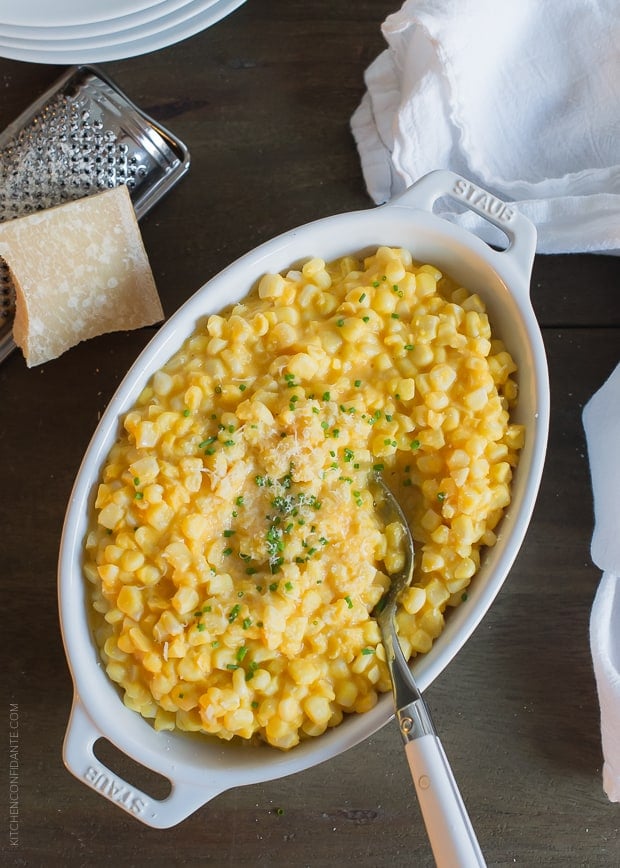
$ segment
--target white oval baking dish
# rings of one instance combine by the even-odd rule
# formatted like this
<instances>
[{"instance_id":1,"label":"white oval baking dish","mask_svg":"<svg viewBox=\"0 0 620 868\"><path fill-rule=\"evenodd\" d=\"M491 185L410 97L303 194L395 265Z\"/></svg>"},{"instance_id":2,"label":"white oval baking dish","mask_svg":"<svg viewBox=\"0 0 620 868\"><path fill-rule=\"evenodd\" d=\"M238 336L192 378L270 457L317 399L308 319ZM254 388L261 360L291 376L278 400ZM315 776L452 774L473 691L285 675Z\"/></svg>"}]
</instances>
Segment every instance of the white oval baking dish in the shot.
<instances>
[{"instance_id":1,"label":"white oval baking dish","mask_svg":"<svg viewBox=\"0 0 620 868\"><path fill-rule=\"evenodd\" d=\"M124 706L116 686L107 678L91 634L82 565L83 544L99 471L117 435L120 417L131 407L151 375L162 366L192 332L201 318L244 296L264 272L280 272L313 255L329 260L382 245L405 247L416 259L430 262L484 298L494 332L503 338L519 367L519 400L515 418L527 426L526 441L513 482L513 500L502 522L497 545L485 552L480 570L470 588L467 603L450 613L445 629L428 654L415 660L415 674L421 689L426 689L465 643L490 606L505 579L523 541L537 495L546 450L549 410L549 385L543 342L528 294L536 235L534 227L512 208L465 179L445 170L426 175L399 198L379 208L331 216L288 232L254 249L209 281L171 317L137 359L116 392L98 426L79 469L66 514L59 555L59 602L62 634L75 692L63 750L65 765L79 779L150 826L163 828L175 825L219 793L233 787L265 781L298 772L329 759L364 740L385 724L393 715L392 695L386 694L371 712L346 718L341 725L284 753L265 745L238 745L180 733L158 732L138 714ZM155 799L123 780L95 757L94 744L103 736L132 759L168 778L171 793L166 799ZM431 213L435 202L445 195L490 221L507 235L508 245L504 251L494 250L477 237Z\"/></svg>"}]
</instances>

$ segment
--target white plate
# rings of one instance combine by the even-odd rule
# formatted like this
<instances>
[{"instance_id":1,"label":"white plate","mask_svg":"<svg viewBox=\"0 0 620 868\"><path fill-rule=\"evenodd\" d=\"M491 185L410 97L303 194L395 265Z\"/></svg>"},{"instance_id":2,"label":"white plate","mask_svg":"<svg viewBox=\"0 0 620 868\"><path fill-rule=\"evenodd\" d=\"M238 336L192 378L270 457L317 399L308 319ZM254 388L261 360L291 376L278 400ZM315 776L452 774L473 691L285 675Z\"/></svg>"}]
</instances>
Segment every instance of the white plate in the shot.
<instances>
[{"instance_id":1,"label":"white plate","mask_svg":"<svg viewBox=\"0 0 620 868\"><path fill-rule=\"evenodd\" d=\"M75 37L69 36L50 39L46 37L40 38L30 36L23 38L0 35L0 45L10 49L43 50L53 54L75 50L78 46L80 51L104 48L156 36L203 14L222 0L187 0L180 7L152 20L113 32L96 34L85 36L81 33Z\"/></svg>"},{"instance_id":2,"label":"white plate","mask_svg":"<svg viewBox=\"0 0 620 868\"><path fill-rule=\"evenodd\" d=\"M46 26L42 25L38 22L33 26L12 25L0 20L0 42L7 38L30 39L39 41L50 41L79 38L101 35L107 33L113 33L161 18L181 7L189 4L192 0L157 0L146 8L140 11L105 20L76 25Z\"/></svg>"},{"instance_id":3,"label":"white plate","mask_svg":"<svg viewBox=\"0 0 620 868\"><path fill-rule=\"evenodd\" d=\"M74 64L106 62L146 54L174 44L192 36L213 25L243 4L246 0L217 0L204 9L181 23L165 26L157 32L150 35L136 35L135 38L112 44L107 39L105 45L90 47L79 39L71 42L61 49L54 50L44 41L38 42L34 41L27 46L9 45L0 37L0 56L15 60L49 64ZM204 0L199 1L204 6Z\"/></svg>"},{"instance_id":4,"label":"white plate","mask_svg":"<svg viewBox=\"0 0 620 868\"><path fill-rule=\"evenodd\" d=\"M4 23L29 27L33 21L40 25L60 26L81 24L107 20L144 10L156 4L157 0L16 0L0 0L0 20Z\"/></svg>"}]
</instances>

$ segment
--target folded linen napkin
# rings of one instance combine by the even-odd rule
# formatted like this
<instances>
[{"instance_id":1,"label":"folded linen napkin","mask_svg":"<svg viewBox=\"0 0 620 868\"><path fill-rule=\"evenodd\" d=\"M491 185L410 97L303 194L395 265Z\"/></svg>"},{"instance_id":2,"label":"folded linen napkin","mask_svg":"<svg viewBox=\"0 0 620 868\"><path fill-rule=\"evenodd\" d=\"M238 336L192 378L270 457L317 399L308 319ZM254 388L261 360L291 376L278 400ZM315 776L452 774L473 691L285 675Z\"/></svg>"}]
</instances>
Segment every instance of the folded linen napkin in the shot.
<instances>
[{"instance_id":1,"label":"folded linen napkin","mask_svg":"<svg viewBox=\"0 0 620 868\"><path fill-rule=\"evenodd\" d=\"M504 4L493 0L406 0L401 9L388 17L381 28L388 46L365 72L367 90L351 121L369 194L378 204L389 200L427 172L437 168L451 168L504 199L512 199L537 228L539 253L592 251L620 254L620 29L617 0L564 0L561 4L527 0ZM447 208L444 215L480 232L490 241L497 241L496 231L469 212L461 216Z\"/></svg>"},{"instance_id":2,"label":"folded linen napkin","mask_svg":"<svg viewBox=\"0 0 620 868\"><path fill-rule=\"evenodd\" d=\"M590 641L601 713L601 727L604 762L603 773L603 786L611 801L620 802L620 455L618 451L620 440L620 363L610 377L588 402L583 410L583 421L587 442L594 498L595 527L591 547L592 560L604 571L595 599L590 618Z\"/></svg>"}]
</instances>

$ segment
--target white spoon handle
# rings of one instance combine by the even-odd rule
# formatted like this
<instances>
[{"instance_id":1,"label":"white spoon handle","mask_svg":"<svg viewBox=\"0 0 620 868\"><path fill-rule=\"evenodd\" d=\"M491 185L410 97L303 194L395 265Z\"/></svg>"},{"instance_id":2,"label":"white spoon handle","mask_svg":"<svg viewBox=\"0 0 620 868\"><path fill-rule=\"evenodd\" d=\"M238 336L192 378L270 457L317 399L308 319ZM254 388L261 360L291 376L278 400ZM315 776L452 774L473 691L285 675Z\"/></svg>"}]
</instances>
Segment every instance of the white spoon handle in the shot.
<instances>
[{"instance_id":1,"label":"white spoon handle","mask_svg":"<svg viewBox=\"0 0 620 868\"><path fill-rule=\"evenodd\" d=\"M456 782L439 738L432 733L408 741L405 745L405 750L433 854L438 868L478 868L486 864Z\"/></svg>"}]
</instances>

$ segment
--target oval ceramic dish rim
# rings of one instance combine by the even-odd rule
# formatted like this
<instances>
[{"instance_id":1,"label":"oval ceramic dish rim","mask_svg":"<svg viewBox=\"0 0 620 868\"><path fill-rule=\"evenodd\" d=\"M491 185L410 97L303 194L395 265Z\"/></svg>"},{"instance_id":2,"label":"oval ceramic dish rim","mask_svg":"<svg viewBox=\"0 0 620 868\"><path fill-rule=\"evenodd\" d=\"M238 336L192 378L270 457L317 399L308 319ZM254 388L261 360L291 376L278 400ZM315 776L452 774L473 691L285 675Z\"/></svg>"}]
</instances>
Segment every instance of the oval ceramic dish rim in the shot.
<instances>
[{"instance_id":1,"label":"oval ceramic dish rim","mask_svg":"<svg viewBox=\"0 0 620 868\"><path fill-rule=\"evenodd\" d=\"M444 631L428 654L414 662L420 689L425 690L466 642L496 597L520 548L531 517L543 469L549 420L549 384L543 342L529 298L529 280L535 245L535 230L528 220L515 213L505 223L486 213L482 197L479 206L460 194L465 183L481 197L488 194L451 172L439 171L426 176L397 200L378 208L327 217L285 233L250 251L206 283L164 324L131 367L102 416L79 469L68 506L60 547L58 588L62 636L74 686L74 702L63 751L64 762L74 775L148 824L162 828L174 825L219 793L233 787L265 781L297 772L336 756L376 732L394 715L391 694L381 697L376 707L363 715L354 715L316 739L309 739L285 754L266 746L235 746L180 733L156 733L150 723L124 705L119 693L105 673L91 635L81 566L83 540L98 472L118 431L119 419L129 409L152 374L180 347L202 318L243 297L265 271L281 271L314 254L329 259L385 244L407 247L415 253L424 246L425 259L443 268L473 290L472 279L484 283L480 288L496 332L502 334L519 363L521 374L520 411L527 414L527 438L513 482L513 501L503 519L497 545L488 551L465 604L451 612ZM165 800L154 799L122 780L95 757L93 744L103 736L129 757L171 780L172 792ZM454 196L504 230L510 242L506 251L496 252L475 236L431 213L433 202L444 194Z\"/></svg>"}]
</instances>

